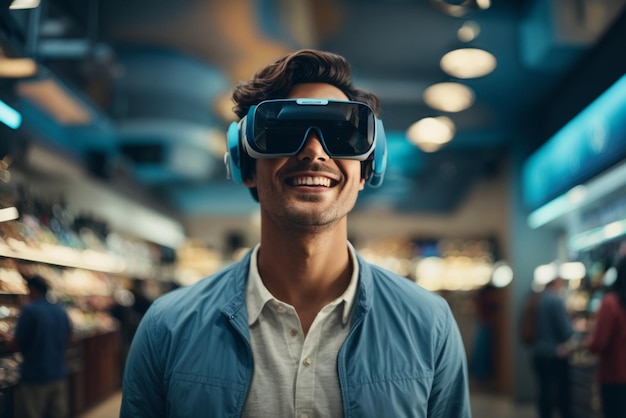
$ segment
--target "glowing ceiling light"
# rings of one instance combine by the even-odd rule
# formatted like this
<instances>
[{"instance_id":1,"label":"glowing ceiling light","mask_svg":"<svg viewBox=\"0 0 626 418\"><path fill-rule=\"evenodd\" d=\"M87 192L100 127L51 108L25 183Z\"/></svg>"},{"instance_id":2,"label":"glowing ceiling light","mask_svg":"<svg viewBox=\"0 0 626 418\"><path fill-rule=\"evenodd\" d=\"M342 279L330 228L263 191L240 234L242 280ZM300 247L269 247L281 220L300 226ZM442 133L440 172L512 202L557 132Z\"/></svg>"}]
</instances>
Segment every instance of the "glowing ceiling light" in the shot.
<instances>
[{"instance_id":1,"label":"glowing ceiling light","mask_svg":"<svg viewBox=\"0 0 626 418\"><path fill-rule=\"evenodd\" d=\"M463 84L452 82L443 82L434 84L424 90L423 97L426 104L435 109L447 112L458 112L469 108L474 102L474 94L473 90Z\"/></svg>"},{"instance_id":2,"label":"glowing ceiling light","mask_svg":"<svg viewBox=\"0 0 626 418\"><path fill-rule=\"evenodd\" d=\"M40 3L40 0L13 0L10 6L9 5L9 9L15 10L22 9L29 9L38 7Z\"/></svg>"},{"instance_id":3,"label":"glowing ceiling light","mask_svg":"<svg viewBox=\"0 0 626 418\"><path fill-rule=\"evenodd\" d=\"M438 117L429 117L421 119L410 126L406 134L409 140L420 148L423 152L433 152L437 150L452 139L455 133L455 126L453 122L449 117L440 116Z\"/></svg>"},{"instance_id":4,"label":"glowing ceiling light","mask_svg":"<svg viewBox=\"0 0 626 418\"><path fill-rule=\"evenodd\" d=\"M460 41L465 42L470 42L474 40L479 34L481 29L479 24L474 21L471 20L464 22L457 32L457 36Z\"/></svg>"},{"instance_id":5,"label":"glowing ceiling light","mask_svg":"<svg viewBox=\"0 0 626 418\"><path fill-rule=\"evenodd\" d=\"M487 75L493 71L497 65L497 61L494 55L484 50L476 48L458 48L447 53L440 59L440 65L443 71L454 77L462 79L475 78Z\"/></svg>"},{"instance_id":6,"label":"glowing ceiling light","mask_svg":"<svg viewBox=\"0 0 626 418\"><path fill-rule=\"evenodd\" d=\"M21 78L34 76L37 72L37 65L34 60L27 58L12 58L0 57L0 77L11 78Z\"/></svg>"}]
</instances>

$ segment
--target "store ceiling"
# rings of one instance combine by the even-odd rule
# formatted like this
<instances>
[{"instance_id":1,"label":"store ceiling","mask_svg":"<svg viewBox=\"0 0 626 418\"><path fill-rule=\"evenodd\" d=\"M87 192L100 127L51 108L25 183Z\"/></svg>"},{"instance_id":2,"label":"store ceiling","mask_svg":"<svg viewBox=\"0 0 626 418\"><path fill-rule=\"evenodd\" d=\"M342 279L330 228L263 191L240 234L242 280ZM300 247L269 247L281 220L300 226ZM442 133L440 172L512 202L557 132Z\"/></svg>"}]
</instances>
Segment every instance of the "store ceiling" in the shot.
<instances>
[{"instance_id":1,"label":"store ceiling","mask_svg":"<svg viewBox=\"0 0 626 418\"><path fill-rule=\"evenodd\" d=\"M476 183L501 173L503 159L508 159L512 152L528 152L547 140L550 134L610 84L606 66L591 67L587 61L598 47L610 43L604 35L623 36L623 30L606 31L616 22L623 27L622 0L493 0L490 9L479 10L472 0L189 0L168 1L144 0L43 0L37 11L2 11L3 37L17 55L37 58L40 70L34 81L58 85L78 100L79 109L59 122L37 102L37 83L22 79L17 85L29 137L43 138L44 143L72 153L92 174L109 181L134 183L181 217L246 213L256 208L246 189L227 182L222 161L225 128L231 120L229 97L232 87L275 58L291 50L310 47L342 53L351 62L356 83L379 94L391 158L383 187L364 192L357 210L383 207L406 213L452 213ZM476 101L469 109L450 115L458 130L451 143L435 153L423 153L405 139L405 130L419 118L441 115L423 103L422 91L431 84L450 79L439 67L440 58L459 43L456 32L468 19L477 22L481 30L473 45L491 51L498 61L495 71L487 76L462 81L474 90ZM450 16L445 3L466 5L460 16ZM28 27L39 16L40 24Z\"/></svg>"}]
</instances>

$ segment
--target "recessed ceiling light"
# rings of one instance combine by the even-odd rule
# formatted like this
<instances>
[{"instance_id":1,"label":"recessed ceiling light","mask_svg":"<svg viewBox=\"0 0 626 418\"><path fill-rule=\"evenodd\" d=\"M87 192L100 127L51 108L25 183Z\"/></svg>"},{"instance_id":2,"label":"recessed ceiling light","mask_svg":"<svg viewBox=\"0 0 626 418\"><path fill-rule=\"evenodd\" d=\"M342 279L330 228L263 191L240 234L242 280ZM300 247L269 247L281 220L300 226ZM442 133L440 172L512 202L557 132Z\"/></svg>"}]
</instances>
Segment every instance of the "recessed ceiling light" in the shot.
<instances>
[{"instance_id":1,"label":"recessed ceiling light","mask_svg":"<svg viewBox=\"0 0 626 418\"><path fill-rule=\"evenodd\" d=\"M476 5L481 9L485 10L491 7L491 0L476 0Z\"/></svg>"},{"instance_id":2,"label":"recessed ceiling light","mask_svg":"<svg viewBox=\"0 0 626 418\"><path fill-rule=\"evenodd\" d=\"M454 122L448 117L442 115L437 117L429 117L421 119L410 126L406 133L408 140L418 146L423 152L432 152L436 151L451 140L455 133L455 127Z\"/></svg>"},{"instance_id":3,"label":"recessed ceiling light","mask_svg":"<svg viewBox=\"0 0 626 418\"><path fill-rule=\"evenodd\" d=\"M424 102L432 108L446 112L458 112L469 108L474 102L474 93L472 89L462 84L454 82L443 82L432 85L424 90L423 96Z\"/></svg>"},{"instance_id":4,"label":"recessed ceiling light","mask_svg":"<svg viewBox=\"0 0 626 418\"><path fill-rule=\"evenodd\" d=\"M474 40L480 33L481 28L477 22L472 20L467 20L469 21L464 22L457 32L457 36L460 41L465 42L470 42Z\"/></svg>"},{"instance_id":5,"label":"recessed ceiling light","mask_svg":"<svg viewBox=\"0 0 626 418\"><path fill-rule=\"evenodd\" d=\"M481 49L475 48L460 48L449 52L442 57L440 61L440 65L443 71L452 76L458 78L463 79L480 77L489 74L495 69L497 62L493 54Z\"/></svg>"}]
</instances>

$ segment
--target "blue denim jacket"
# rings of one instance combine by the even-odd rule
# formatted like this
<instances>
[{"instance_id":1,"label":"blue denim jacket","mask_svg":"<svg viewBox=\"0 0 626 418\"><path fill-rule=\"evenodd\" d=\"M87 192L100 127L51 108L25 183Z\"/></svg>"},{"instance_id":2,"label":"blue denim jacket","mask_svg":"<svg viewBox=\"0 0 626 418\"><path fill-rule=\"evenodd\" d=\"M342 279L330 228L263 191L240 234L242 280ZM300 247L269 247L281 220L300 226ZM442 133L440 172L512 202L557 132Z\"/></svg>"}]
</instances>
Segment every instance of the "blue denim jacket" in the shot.
<instances>
[{"instance_id":1,"label":"blue denim jacket","mask_svg":"<svg viewBox=\"0 0 626 418\"><path fill-rule=\"evenodd\" d=\"M360 276L350 332L339 353L337 364L345 417L414 417L461 418L471 417L465 353L458 327L445 300L404 278L369 264L358 255ZM142 321L133 342L126 366L123 383L122 418L161 417L191 418L210 417L240 417L253 374L253 356L250 345L245 302L245 291L250 259L249 253L243 260L195 284L167 294L155 301ZM272 388L268 388L268 402L273 394Z\"/></svg>"}]
</instances>

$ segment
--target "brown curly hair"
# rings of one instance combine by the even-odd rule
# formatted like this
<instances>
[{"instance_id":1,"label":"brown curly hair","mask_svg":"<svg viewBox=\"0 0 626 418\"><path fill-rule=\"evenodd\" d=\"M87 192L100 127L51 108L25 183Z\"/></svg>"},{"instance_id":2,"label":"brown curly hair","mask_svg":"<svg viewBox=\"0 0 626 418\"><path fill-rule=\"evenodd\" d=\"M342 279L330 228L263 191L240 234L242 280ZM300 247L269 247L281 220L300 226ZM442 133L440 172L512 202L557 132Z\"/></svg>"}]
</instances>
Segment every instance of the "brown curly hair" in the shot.
<instances>
[{"instance_id":1,"label":"brown curly hair","mask_svg":"<svg viewBox=\"0 0 626 418\"><path fill-rule=\"evenodd\" d=\"M352 80L350 65L344 57L330 52L304 49L289 54L278 59L255 74L251 80L239 84L231 95L235 105L233 109L240 119L246 115L250 107L266 100L286 98L294 85L304 83L327 83L339 88L350 100L363 102L368 104L378 116L380 109L379 99L372 93L355 87Z\"/></svg>"},{"instance_id":2,"label":"brown curly hair","mask_svg":"<svg viewBox=\"0 0 626 418\"><path fill-rule=\"evenodd\" d=\"M309 49L303 49L283 56L257 72L250 80L240 83L236 86L232 95L232 99L235 104L233 111L241 119L246 115L251 107L265 100L286 98L294 85L305 83L327 83L340 89L350 100L366 103L371 107L378 117L380 113L380 101L376 95L368 91L355 87L351 75L351 67L347 60L343 57L334 53ZM254 170L255 160L247 156L242 152L241 170L243 179L250 178ZM370 173L371 161L364 161L362 165L362 177L368 178ZM254 199L258 202L258 195L254 187L250 191Z\"/></svg>"}]
</instances>

